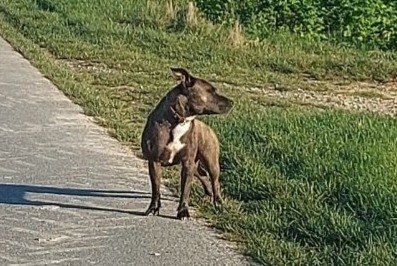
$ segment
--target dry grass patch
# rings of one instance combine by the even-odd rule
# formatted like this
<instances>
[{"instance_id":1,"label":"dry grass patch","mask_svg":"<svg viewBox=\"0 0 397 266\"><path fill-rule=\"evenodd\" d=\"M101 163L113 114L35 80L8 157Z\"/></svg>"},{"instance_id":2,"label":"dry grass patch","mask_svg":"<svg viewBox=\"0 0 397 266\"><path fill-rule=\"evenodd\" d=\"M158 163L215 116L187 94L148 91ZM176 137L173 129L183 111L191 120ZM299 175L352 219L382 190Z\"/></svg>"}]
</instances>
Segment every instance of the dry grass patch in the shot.
<instances>
[{"instance_id":1,"label":"dry grass patch","mask_svg":"<svg viewBox=\"0 0 397 266\"><path fill-rule=\"evenodd\" d=\"M236 20L232 28L230 29L229 34L227 38L227 42L232 45L235 46L240 46L244 44L245 42L245 40L242 27L239 21L237 20Z\"/></svg>"}]
</instances>

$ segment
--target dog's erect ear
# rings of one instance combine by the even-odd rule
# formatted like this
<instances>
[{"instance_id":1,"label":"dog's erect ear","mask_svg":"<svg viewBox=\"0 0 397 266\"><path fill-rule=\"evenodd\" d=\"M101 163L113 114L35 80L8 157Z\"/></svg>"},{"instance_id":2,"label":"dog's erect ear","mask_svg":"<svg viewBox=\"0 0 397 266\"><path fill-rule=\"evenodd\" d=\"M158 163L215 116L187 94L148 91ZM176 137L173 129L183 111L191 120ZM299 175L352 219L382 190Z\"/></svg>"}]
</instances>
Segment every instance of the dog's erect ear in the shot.
<instances>
[{"instance_id":1,"label":"dog's erect ear","mask_svg":"<svg viewBox=\"0 0 397 266\"><path fill-rule=\"evenodd\" d=\"M185 88L189 88L193 86L195 80L193 76L190 75L188 71L182 68L172 68L171 66L171 70L174 76L177 80L181 81Z\"/></svg>"},{"instance_id":2,"label":"dog's erect ear","mask_svg":"<svg viewBox=\"0 0 397 266\"><path fill-rule=\"evenodd\" d=\"M186 69L180 68L172 68L171 66L171 70L173 74L176 79L182 82L185 82L189 80L190 79L190 75Z\"/></svg>"}]
</instances>

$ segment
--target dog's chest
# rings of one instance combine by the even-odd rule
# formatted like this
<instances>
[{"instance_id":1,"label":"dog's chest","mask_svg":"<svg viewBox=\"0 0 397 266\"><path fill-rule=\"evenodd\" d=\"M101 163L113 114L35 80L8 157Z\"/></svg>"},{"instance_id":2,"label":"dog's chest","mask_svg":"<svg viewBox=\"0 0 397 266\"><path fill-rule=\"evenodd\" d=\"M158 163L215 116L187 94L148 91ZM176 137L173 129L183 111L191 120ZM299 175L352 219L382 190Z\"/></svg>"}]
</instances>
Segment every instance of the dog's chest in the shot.
<instances>
[{"instance_id":1,"label":"dog's chest","mask_svg":"<svg viewBox=\"0 0 397 266\"><path fill-rule=\"evenodd\" d=\"M186 144L182 143L181 140L184 135L189 131L191 125L191 121L188 120L183 123L177 125L172 131L173 141L168 144L168 146L172 151L177 152L184 148Z\"/></svg>"},{"instance_id":2,"label":"dog's chest","mask_svg":"<svg viewBox=\"0 0 397 266\"><path fill-rule=\"evenodd\" d=\"M161 156L163 162L167 161L169 165L174 162L175 156L187 145L184 143L182 143L181 139L187 134L190 129L192 125L192 121L194 120L194 116L186 118L184 122L182 123L177 124L171 131L172 139L172 141L168 143L164 151Z\"/></svg>"},{"instance_id":3,"label":"dog's chest","mask_svg":"<svg viewBox=\"0 0 397 266\"><path fill-rule=\"evenodd\" d=\"M180 141L180 140L188 131L190 127L191 123L192 122L186 122L182 124L178 124L172 131L173 139L173 141Z\"/></svg>"}]
</instances>

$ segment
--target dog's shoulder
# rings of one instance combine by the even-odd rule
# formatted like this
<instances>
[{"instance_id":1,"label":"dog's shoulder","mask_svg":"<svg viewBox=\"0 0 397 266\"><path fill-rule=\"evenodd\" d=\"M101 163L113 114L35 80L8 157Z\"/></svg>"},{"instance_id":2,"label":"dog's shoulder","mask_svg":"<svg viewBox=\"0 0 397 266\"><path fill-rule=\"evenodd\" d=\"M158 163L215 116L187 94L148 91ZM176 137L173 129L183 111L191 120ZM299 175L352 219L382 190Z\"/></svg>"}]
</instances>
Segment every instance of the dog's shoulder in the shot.
<instances>
[{"instance_id":1,"label":"dog's shoulder","mask_svg":"<svg viewBox=\"0 0 397 266\"><path fill-rule=\"evenodd\" d=\"M216 134L214 130L209 125L202 121L196 118L194 121L193 130L195 133L197 135L204 139L210 140L211 139L215 141L218 139Z\"/></svg>"},{"instance_id":2,"label":"dog's shoulder","mask_svg":"<svg viewBox=\"0 0 397 266\"><path fill-rule=\"evenodd\" d=\"M191 122L194 123L194 127L198 129L206 131L207 130L213 131L212 130L212 129L209 125L202 121L196 118L197 119L195 119Z\"/></svg>"}]
</instances>

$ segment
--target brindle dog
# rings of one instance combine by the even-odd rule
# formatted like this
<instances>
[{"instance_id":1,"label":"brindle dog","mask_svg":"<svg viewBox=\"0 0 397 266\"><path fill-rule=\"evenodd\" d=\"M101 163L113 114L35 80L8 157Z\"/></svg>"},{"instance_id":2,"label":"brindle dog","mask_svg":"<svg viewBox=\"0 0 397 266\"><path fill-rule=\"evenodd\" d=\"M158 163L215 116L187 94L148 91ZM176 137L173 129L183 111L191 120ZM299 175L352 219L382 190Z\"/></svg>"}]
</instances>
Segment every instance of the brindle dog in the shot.
<instances>
[{"instance_id":1,"label":"brindle dog","mask_svg":"<svg viewBox=\"0 0 397 266\"><path fill-rule=\"evenodd\" d=\"M216 135L208 125L194 118L195 116L204 115L224 114L230 111L233 105L231 100L217 93L216 88L206 80L190 75L187 70L180 68L171 68L173 74L180 82L177 86L170 90L150 114L142 134L141 146L143 155L148 161L148 165L152 191L152 198L145 215L153 214L158 215L161 207L160 194L160 187L162 175L162 166L168 166L182 163L181 180L181 193L177 217L180 219L189 218L188 202L193 176L199 177L207 195L213 195L214 203L221 203L219 184L219 144ZM180 140L184 144L181 149L177 151L171 163L167 154L167 145L173 141L172 130L180 124L188 121L189 125ZM212 190L209 185L207 174L211 176Z\"/></svg>"}]
</instances>

